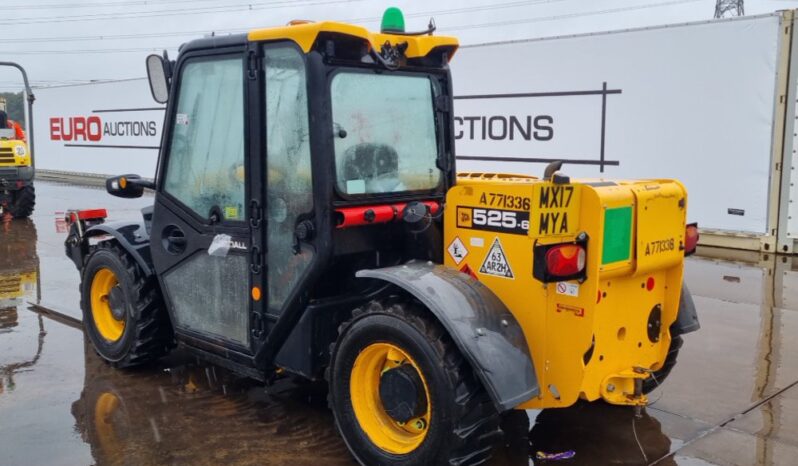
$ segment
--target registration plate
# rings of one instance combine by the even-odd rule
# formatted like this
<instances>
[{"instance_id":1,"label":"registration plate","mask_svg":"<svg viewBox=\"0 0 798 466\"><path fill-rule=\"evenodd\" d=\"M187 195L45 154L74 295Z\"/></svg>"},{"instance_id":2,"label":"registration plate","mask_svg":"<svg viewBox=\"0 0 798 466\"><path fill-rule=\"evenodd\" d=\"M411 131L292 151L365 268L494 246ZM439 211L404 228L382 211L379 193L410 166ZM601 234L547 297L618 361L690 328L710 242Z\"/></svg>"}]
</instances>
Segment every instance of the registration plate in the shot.
<instances>
[{"instance_id":1,"label":"registration plate","mask_svg":"<svg viewBox=\"0 0 798 466\"><path fill-rule=\"evenodd\" d=\"M534 186L530 223L530 235L535 236L568 236L576 234L579 228L580 186L568 184L559 185L548 183L542 183Z\"/></svg>"}]
</instances>

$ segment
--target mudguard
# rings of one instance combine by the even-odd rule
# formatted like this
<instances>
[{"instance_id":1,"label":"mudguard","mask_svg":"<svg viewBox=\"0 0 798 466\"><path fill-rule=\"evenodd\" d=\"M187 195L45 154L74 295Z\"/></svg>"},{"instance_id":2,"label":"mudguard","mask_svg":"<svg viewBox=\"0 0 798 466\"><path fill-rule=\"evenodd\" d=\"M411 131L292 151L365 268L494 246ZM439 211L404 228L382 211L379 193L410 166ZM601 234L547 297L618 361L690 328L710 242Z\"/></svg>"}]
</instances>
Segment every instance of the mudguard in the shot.
<instances>
[{"instance_id":1,"label":"mudguard","mask_svg":"<svg viewBox=\"0 0 798 466\"><path fill-rule=\"evenodd\" d=\"M683 284L680 300L680 304L676 321L672 325L670 329L672 336L684 334L696 331L701 327L697 315L697 311L691 294L686 284Z\"/></svg>"},{"instance_id":2,"label":"mudguard","mask_svg":"<svg viewBox=\"0 0 798 466\"><path fill-rule=\"evenodd\" d=\"M83 245L88 245L88 238L97 236L108 235L112 236L120 245L125 250L133 257L146 276L150 276L153 272L153 265L149 246L150 244L150 238L145 226L144 222L131 222L120 221L116 222L104 223L90 227L85 232L83 236ZM82 256L80 263L75 262L80 270L82 266ZM81 256L85 254L84 248L81 248ZM74 259L75 255L67 253Z\"/></svg>"},{"instance_id":3,"label":"mudguard","mask_svg":"<svg viewBox=\"0 0 798 466\"><path fill-rule=\"evenodd\" d=\"M539 388L533 363L522 328L508 309L491 290L477 280L452 268L427 262L414 262L404 265L356 272L357 277L376 279L388 282L408 292L424 304L443 325L480 379L497 408L501 411L509 410L539 394Z\"/></svg>"}]
</instances>

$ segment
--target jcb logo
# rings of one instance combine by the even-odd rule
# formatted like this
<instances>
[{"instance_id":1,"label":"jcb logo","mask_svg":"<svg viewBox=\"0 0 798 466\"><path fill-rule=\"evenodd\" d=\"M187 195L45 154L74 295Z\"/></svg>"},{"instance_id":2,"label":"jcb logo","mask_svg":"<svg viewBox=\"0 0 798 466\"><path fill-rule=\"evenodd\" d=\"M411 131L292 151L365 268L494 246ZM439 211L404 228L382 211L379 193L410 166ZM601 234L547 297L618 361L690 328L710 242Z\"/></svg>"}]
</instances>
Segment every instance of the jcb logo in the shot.
<instances>
[{"instance_id":1,"label":"jcb logo","mask_svg":"<svg viewBox=\"0 0 798 466\"><path fill-rule=\"evenodd\" d=\"M473 228L473 222L472 209L467 207L457 207L457 226L460 228Z\"/></svg>"}]
</instances>

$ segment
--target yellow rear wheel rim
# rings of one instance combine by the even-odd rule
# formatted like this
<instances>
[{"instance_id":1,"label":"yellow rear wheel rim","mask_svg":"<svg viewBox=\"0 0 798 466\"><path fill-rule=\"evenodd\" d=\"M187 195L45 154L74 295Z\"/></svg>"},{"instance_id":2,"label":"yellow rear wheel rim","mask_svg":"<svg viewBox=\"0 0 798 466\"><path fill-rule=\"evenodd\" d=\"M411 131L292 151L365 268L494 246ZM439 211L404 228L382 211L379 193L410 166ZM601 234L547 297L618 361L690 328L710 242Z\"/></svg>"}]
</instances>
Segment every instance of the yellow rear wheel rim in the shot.
<instances>
[{"instance_id":1,"label":"yellow rear wheel rim","mask_svg":"<svg viewBox=\"0 0 798 466\"><path fill-rule=\"evenodd\" d=\"M359 425L374 445L385 451L395 454L407 454L418 448L426 437L430 424L432 409L428 385L421 369L407 352L397 346L387 343L374 343L363 349L356 359L350 376L350 394L354 413ZM383 372L404 364L411 364L419 374L425 391L427 409L423 415L404 424L397 422L386 413L380 398L380 378Z\"/></svg>"},{"instance_id":2,"label":"yellow rear wheel rim","mask_svg":"<svg viewBox=\"0 0 798 466\"><path fill-rule=\"evenodd\" d=\"M113 288L120 285L116 276L109 268L102 268L96 272L93 278L90 291L91 299L91 313L96 328L101 336L106 340L110 342L115 342L119 340L124 333L125 325L124 319L116 319L113 314L109 302L109 296Z\"/></svg>"}]
</instances>

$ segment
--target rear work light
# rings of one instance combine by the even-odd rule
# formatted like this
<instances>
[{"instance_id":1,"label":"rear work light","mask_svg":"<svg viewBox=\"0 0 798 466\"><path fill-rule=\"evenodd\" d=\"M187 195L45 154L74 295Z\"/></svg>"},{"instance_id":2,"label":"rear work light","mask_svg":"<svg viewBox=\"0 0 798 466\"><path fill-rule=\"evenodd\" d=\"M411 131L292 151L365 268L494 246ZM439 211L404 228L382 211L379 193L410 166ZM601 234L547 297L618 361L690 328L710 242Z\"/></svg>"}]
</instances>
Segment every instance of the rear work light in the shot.
<instances>
[{"instance_id":1,"label":"rear work light","mask_svg":"<svg viewBox=\"0 0 798 466\"><path fill-rule=\"evenodd\" d=\"M586 258L587 254L586 247L586 240L575 243L568 243L549 245L539 245L535 247L534 257L533 274L535 278L545 283L575 279L584 279L586 276Z\"/></svg>"},{"instance_id":2,"label":"rear work light","mask_svg":"<svg viewBox=\"0 0 798 466\"><path fill-rule=\"evenodd\" d=\"M686 224L685 240L684 243L684 253L686 257L696 252L697 244L699 240L699 236L698 227L697 223Z\"/></svg>"}]
</instances>

